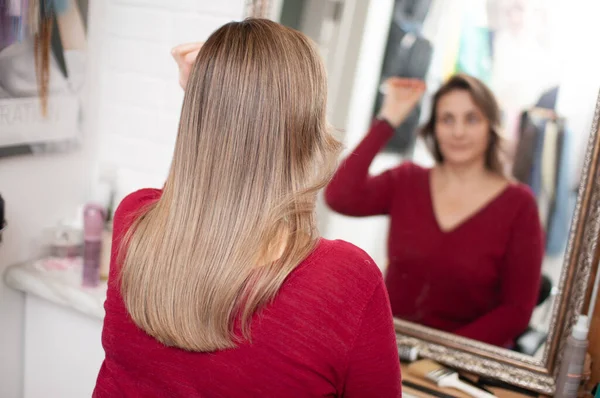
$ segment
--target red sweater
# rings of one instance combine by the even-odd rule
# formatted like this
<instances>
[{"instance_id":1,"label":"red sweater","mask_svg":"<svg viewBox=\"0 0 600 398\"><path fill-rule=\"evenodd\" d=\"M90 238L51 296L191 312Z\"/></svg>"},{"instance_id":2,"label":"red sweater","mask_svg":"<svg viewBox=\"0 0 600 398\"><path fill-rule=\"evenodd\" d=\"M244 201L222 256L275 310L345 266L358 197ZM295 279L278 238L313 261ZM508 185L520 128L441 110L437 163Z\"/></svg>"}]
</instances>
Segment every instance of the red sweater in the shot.
<instances>
[{"instance_id":1,"label":"red sweater","mask_svg":"<svg viewBox=\"0 0 600 398\"><path fill-rule=\"evenodd\" d=\"M399 397L401 388L399 361L389 300L380 271L368 255L349 243L322 239L315 250L290 274L273 302L252 319L252 344L245 343L234 349L207 353L195 353L165 346L138 328L128 315L116 279L119 268L113 249L102 341L106 356L100 371L93 397L99 398L145 397ZM115 213L113 247L118 249L123 232L130 226L132 215L145 205L159 198L161 191L146 189L134 193L125 198Z\"/></svg>"},{"instance_id":2,"label":"red sweater","mask_svg":"<svg viewBox=\"0 0 600 398\"><path fill-rule=\"evenodd\" d=\"M386 122L375 122L367 136L344 162L326 190L326 200L330 207L340 213L352 216L389 215L391 220L388 242L388 254L389 264L386 281L394 316L417 323L496 345L504 345L512 341L527 328L538 297L543 255L543 233L535 200L529 188L520 184L512 184L486 206L453 230L446 232L441 230L434 215L429 182L429 170L408 162L374 177L369 176L369 165L394 132Z\"/></svg>"}]
</instances>

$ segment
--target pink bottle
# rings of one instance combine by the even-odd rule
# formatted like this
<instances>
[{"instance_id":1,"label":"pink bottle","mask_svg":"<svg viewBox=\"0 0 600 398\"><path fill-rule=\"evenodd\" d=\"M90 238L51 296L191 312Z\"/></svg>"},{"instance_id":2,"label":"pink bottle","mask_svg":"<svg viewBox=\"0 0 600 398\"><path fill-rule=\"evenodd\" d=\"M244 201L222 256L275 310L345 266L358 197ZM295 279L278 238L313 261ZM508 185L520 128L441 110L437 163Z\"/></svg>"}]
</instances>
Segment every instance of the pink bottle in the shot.
<instances>
[{"instance_id":1,"label":"pink bottle","mask_svg":"<svg viewBox=\"0 0 600 398\"><path fill-rule=\"evenodd\" d=\"M105 210L100 205L94 204L87 204L84 209L84 245L83 268L83 287L95 287L99 285L100 276L99 271L101 257L102 235L104 229L105 217Z\"/></svg>"}]
</instances>

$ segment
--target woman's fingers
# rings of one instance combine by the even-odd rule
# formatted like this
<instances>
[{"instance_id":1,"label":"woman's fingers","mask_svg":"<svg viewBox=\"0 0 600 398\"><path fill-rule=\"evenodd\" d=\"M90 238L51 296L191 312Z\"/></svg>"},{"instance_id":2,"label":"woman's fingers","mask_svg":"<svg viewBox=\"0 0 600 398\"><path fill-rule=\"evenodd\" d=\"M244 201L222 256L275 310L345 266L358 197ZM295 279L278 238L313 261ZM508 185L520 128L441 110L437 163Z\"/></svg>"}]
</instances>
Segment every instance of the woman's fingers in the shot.
<instances>
[{"instance_id":1,"label":"woman's fingers","mask_svg":"<svg viewBox=\"0 0 600 398\"><path fill-rule=\"evenodd\" d=\"M194 50L186 54L184 58L184 62L189 65L193 64L199 52L199 49L195 50Z\"/></svg>"},{"instance_id":2,"label":"woman's fingers","mask_svg":"<svg viewBox=\"0 0 600 398\"><path fill-rule=\"evenodd\" d=\"M422 80L413 78L394 77L390 77L382 84L380 90L383 94L390 91L387 89L405 89L413 91L425 91L425 84Z\"/></svg>"},{"instance_id":3,"label":"woman's fingers","mask_svg":"<svg viewBox=\"0 0 600 398\"><path fill-rule=\"evenodd\" d=\"M171 53L176 62L180 65L185 62L189 63L189 59L188 56L193 56L192 62L193 62L204 42L197 42L195 43L190 43L182 44L177 46L172 49Z\"/></svg>"},{"instance_id":4,"label":"woman's fingers","mask_svg":"<svg viewBox=\"0 0 600 398\"><path fill-rule=\"evenodd\" d=\"M190 43L179 45L172 49L171 53L177 64L179 69L179 82L182 88L186 89L185 88L192 66L203 44L201 41L196 43Z\"/></svg>"},{"instance_id":5,"label":"woman's fingers","mask_svg":"<svg viewBox=\"0 0 600 398\"><path fill-rule=\"evenodd\" d=\"M174 57L178 55L184 55L192 51L199 50L202 46L205 43L201 42L196 42L192 43L189 43L181 44L177 46L172 49L172 53Z\"/></svg>"}]
</instances>

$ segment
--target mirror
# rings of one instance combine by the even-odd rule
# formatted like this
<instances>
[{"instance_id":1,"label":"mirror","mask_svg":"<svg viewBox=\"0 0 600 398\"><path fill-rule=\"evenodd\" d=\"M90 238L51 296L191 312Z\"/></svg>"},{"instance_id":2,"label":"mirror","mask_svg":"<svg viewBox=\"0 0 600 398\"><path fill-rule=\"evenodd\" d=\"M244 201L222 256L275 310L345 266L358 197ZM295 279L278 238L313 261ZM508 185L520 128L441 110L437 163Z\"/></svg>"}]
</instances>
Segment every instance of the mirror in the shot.
<instances>
[{"instance_id":1,"label":"mirror","mask_svg":"<svg viewBox=\"0 0 600 398\"><path fill-rule=\"evenodd\" d=\"M562 37L557 2L525 0L503 0L439 2L429 0L417 2L396 1L383 59L381 82L392 75L423 79L429 91L398 128L382 151L399 155L403 159L434 170L423 184L413 183L406 188L426 206L406 202L405 206L418 206L405 213L391 214L386 279L394 315L400 319L541 358L548 331L554 294L559 282L570 222L575 201L586 136L582 131L570 131L575 119L583 117L565 111L564 101L573 101L563 88L570 83L560 59L565 45L575 37ZM446 168L466 166L459 160L451 164L452 159L468 156L479 137L485 139L495 113L485 95L476 95L488 86L500 107L499 134L504 142L501 165L507 179L512 179L507 189L483 187L493 185L491 176L463 186L467 192L452 195L452 177L440 172ZM458 72L478 78L469 99L456 96L452 89L436 103L433 97L449 78ZM531 214L516 209L523 203L509 192L524 188L532 194L537 206L539 220L524 221ZM415 131L432 120L430 140L446 163L436 161ZM384 95L379 91L375 103L375 113L381 109ZM478 151L485 162L484 142ZM481 132L468 132L480 126Z\"/></svg>"},{"instance_id":2,"label":"mirror","mask_svg":"<svg viewBox=\"0 0 600 398\"><path fill-rule=\"evenodd\" d=\"M276 1L268 15L311 36L323 53L330 80L330 121L343 131L348 160L339 170L318 209L321 229L326 237L346 239L370 253L384 273L397 328L399 345L416 346L423 357L552 395L554 370L560 361L560 348L577 314L583 310L599 229L599 188L594 179L598 165L597 121L594 117L594 101L600 86L600 58L592 50L600 7L584 1L562 2L555 0L301 0ZM370 124L384 106L392 83L382 86L390 76L414 79L425 82L426 91L396 124L386 119ZM406 104L415 86L397 93ZM467 75L447 87L447 81L457 74Z\"/></svg>"}]
</instances>

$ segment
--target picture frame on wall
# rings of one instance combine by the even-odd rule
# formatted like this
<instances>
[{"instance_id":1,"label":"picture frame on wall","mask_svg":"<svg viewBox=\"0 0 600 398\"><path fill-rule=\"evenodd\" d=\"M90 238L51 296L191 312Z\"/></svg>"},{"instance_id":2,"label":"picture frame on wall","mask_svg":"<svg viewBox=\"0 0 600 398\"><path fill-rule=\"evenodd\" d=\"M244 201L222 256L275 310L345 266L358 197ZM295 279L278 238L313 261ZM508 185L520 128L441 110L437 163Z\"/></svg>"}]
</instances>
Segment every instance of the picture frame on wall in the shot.
<instances>
[{"instance_id":1,"label":"picture frame on wall","mask_svg":"<svg viewBox=\"0 0 600 398\"><path fill-rule=\"evenodd\" d=\"M85 80L87 39L86 34L88 0L0 0L0 157L73 150L80 146L82 137L82 97Z\"/></svg>"}]
</instances>

